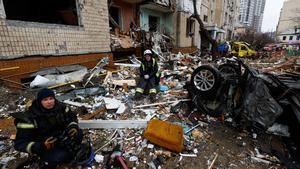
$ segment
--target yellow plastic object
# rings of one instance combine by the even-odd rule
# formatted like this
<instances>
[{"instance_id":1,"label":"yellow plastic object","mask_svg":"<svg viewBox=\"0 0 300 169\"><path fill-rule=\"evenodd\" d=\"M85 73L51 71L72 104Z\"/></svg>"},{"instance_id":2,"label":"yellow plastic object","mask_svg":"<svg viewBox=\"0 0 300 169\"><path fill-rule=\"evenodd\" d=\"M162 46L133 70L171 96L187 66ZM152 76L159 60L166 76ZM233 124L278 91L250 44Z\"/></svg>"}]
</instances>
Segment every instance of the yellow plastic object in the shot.
<instances>
[{"instance_id":1,"label":"yellow plastic object","mask_svg":"<svg viewBox=\"0 0 300 169\"><path fill-rule=\"evenodd\" d=\"M147 127L144 133L144 137L150 141L151 142L155 144L168 149L179 153L180 152L184 149L183 142L183 130L181 126L173 124L155 119L149 122Z\"/></svg>"}]
</instances>

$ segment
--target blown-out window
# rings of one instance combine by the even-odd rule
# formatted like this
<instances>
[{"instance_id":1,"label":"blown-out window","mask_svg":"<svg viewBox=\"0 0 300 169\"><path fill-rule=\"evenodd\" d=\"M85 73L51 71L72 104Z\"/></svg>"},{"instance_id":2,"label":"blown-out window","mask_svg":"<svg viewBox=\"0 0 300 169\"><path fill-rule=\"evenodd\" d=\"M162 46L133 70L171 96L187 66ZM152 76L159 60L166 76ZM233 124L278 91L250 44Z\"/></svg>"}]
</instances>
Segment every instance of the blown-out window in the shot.
<instances>
[{"instance_id":1,"label":"blown-out window","mask_svg":"<svg viewBox=\"0 0 300 169\"><path fill-rule=\"evenodd\" d=\"M286 36L283 36L283 40L286 40Z\"/></svg>"},{"instance_id":2,"label":"blown-out window","mask_svg":"<svg viewBox=\"0 0 300 169\"><path fill-rule=\"evenodd\" d=\"M192 36L194 35L195 31L195 21L192 19L188 18L187 20L186 31L186 35L187 37Z\"/></svg>"},{"instance_id":3,"label":"blown-out window","mask_svg":"<svg viewBox=\"0 0 300 169\"><path fill-rule=\"evenodd\" d=\"M3 3L6 15L6 19L13 20L28 21L33 22L50 23L55 24L74 25L78 25L78 18L76 0L3 0Z\"/></svg>"}]
</instances>

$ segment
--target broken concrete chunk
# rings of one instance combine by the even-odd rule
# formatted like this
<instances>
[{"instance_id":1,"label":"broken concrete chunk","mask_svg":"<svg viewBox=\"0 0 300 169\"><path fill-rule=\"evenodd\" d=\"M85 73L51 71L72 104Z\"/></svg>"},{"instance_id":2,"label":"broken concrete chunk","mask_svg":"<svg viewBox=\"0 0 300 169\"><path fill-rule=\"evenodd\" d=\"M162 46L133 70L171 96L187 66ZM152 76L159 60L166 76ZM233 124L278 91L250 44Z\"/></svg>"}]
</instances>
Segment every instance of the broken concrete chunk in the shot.
<instances>
[{"instance_id":1,"label":"broken concrete chunk","mask_svg":"<svg viewBox=\"0 0 300 169\"><path fill-rule=\"evenodd\" d=\"M97 163L103 163L104 159L104 156L100 154L96 154L94 158Z\"/></svg>"},{"instance_id":2,"label":"broken concrete chunk","mask_svg":"<svg viewBox=\"0 0 300 169\"><path fill-rule=\"evenodd\" d=\"M106 108L109 109L118 109L116 113L118 114L122 114L125 110L126 109L125 104L120 101L116 99L110 98L106 98L107 97L103 98L103 99L105 103Z\"/></svg>"}]
</instances>

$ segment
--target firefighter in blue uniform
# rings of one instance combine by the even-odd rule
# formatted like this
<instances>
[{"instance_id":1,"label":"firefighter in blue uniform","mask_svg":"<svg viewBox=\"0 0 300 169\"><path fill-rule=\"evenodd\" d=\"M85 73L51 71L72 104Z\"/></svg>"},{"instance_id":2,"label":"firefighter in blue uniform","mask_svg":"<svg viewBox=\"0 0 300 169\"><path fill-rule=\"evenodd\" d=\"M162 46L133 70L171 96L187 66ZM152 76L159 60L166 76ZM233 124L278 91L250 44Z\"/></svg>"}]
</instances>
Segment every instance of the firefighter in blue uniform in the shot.
<instances>
[{"instance_id":1,"label":"firefighter in blue uniform","mask_svg":"<svg viewBox=\"0 0 300 169\"><path fill-rule=\"evenodd\" d=\"M157 89L156 89L159 82L159 78L158 67L156 59L154 58L151 50L148 49L144 51L144 55L143 59L141 63L140 70L140 81L137 86L136 90L135 99L137 100L141 98L146 88L150 89L149 90L150 98L151 101L155 101L155 98L157 93Z\"/></svg>"},{"instance_id":2,"label":"firefighter in blue uniform","mask_svg":"<svg viewBox=\"0 0 300 169\"><path fill-rule=\"evenodd\" d=\"M55 168L63 163L71 162L77 154L76 154L82 147L83 134L81 129L79 129L77 117L66 105L56 100L54 92L51 90L46 88L39 91L37 95L37 99L33 101L32 105L24 112L15 113L12 115L15 119L15 123L17 130L16 138L14 144L15 149L22 152L26 152L30 154L37 155L41 159L44 164L44 168Z\"/></svg>"}]
</instances>

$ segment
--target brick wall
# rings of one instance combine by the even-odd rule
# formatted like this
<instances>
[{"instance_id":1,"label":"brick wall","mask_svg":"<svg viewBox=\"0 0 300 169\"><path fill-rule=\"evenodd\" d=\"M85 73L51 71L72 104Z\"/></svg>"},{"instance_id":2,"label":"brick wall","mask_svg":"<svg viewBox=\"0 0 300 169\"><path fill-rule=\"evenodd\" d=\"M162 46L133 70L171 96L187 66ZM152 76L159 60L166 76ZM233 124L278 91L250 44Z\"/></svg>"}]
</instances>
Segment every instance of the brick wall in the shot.
<instances>
[{"instance_id":1,"label":"brick wall","mask_svg":"<svg viewBox=\"0 0 300 169\"><path fill-rule=\"evenodd\" d=\"M73 26L54 24L50 24L33 22L29 22L10 20L6 20L4 15L0 15L0 59L9 59L18 58L26 56L39 55L43 55L47 56L52 55L69 55L89 53L97 53L110 52L110 46L109 25L107 4L107 0L78 0L78 12L80 19L80 26ZM1 5L2 0L0 0L0 9Z\"/></svg>"}]
</instances>

